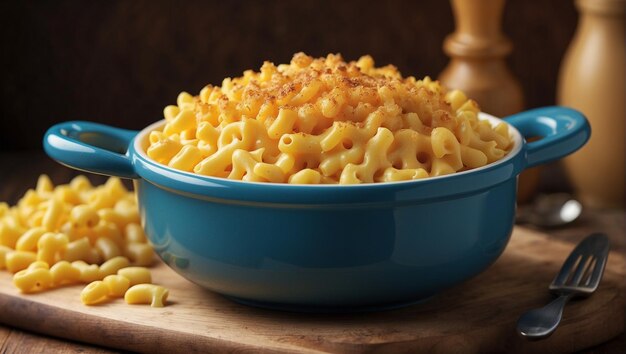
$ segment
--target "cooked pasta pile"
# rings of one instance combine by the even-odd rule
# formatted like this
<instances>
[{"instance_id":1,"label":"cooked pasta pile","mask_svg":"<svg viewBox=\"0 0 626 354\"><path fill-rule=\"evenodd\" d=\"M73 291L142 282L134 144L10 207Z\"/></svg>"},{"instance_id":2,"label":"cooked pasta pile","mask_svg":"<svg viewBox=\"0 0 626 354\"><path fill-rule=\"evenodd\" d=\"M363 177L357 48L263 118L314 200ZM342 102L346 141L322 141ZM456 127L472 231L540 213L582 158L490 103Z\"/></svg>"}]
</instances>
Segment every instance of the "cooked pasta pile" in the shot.
<instances>
[{"instance_id":1,"label":"cooked pasta pile","mask_svg":"<svg viewBox=\"0 0 626 354\"><path fill-rule=\"evenodd\" d=\"M439 83L428 78L417 80L413 77L403 78L394 66L376 68L370 56L361 57L358 61L346 63L339 54L316 59L298 52L288 64L275 65L265 61L259 72L245 71L242 77L225 79L220 86L205 86L196 97L182 91L176 103L163 109L166 122L162 130L150 132L147 154L150 158L174 168L203 175L248 181L305 184L349 184L409 180L449 174L482 166L502 158L512 146L507 124L501 123L494 128L489 122L478 119L479 106L459 91L446 91Z\"/></svg>"},{"instance_id":2,"label":"cooked pasta pile","mask_svg":"<svg viewBox=\"0 0 626 354\"><path fill-rule=\"evenodd\" d=\"M134 194L126 190L120 179L112 177L103 185L94 187L85 176L77 176L69 184L54 186L48 176L42 175L38 180L36 187L27 191L16 206L11 207L0 201L0 270L5 269L14 274L13 283L22 293L34 293L74 284L88 284L81 293L81 299L84 304L91 305L122 297L129 303L147 303L157 307L163 306L168 296L168 290L152 283L150 270L145 268L153 263L154 253L142 229Z\"/></svg>"}]
</instances>

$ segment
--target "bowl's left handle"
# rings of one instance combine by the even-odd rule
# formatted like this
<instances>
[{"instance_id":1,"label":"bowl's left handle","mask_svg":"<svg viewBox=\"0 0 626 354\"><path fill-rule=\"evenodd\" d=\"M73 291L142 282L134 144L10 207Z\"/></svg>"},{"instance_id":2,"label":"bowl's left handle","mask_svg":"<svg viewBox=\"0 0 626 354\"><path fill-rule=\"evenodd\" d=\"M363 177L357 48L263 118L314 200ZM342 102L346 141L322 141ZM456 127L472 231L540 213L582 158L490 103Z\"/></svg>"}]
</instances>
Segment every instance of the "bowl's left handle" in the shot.
<instances>
[{"instance_id":1,"label":"bowl's left handle","mask_svg":"<svg viewBox=\"0 0 626 354\"><path fill-rule=\"evenodd\" d=\"M62 164L76 169L94 173L134 179L139 178L134 169L133 164L128 154L128 148L138 132L108 126L96 123L81 121L70 121L57 124L48 129L43 140L44 149L49 156Z\"/></svg>"}]
</instances>

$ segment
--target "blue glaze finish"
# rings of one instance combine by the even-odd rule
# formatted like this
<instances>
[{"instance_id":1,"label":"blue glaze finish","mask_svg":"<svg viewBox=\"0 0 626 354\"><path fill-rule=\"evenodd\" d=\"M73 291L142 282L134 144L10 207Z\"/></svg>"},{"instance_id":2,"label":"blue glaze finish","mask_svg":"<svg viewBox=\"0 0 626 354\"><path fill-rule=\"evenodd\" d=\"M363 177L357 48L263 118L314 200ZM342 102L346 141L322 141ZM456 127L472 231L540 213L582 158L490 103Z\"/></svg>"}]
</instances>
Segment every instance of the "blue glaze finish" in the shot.
<instances>
[{"instance_id":1,"label":"blue glaze finish","mask_svg":"<svg viewBox=\"0 0 626 354\"><path fill-rule=\"evenodd\" d=\"M108 175L113 175L126 178L140 178L135 172L131 161L127 154L128 147L131 143L137 132L84 121L71 121L58 124L48 129L44 137L44 149L50 157L67 166L89 172Z\"/></svg>"},{"instance_id":2,"label":"blue glaze finish","mask_svg":"<svg viewBox=\"0 0 626 354\"><path fill-rule=\"evenodd\" d=\"M589 126L578 112L563 107L549 107L510 117L507 122L529 135L546 135L546 139L526 145L514 129L517 145L505 159L480 169L416 181L348 186L304 186L233 181L177 171L152 161L142 152L146 145L147 134L155 125L146 128L130 144L125 154L109 152L82 142L80 133L61 134L59 128L69 132L94 132L101 137L116 136L121 141L129 141L135 133L81 122L73 122L51 128L44 139L46 150L53 158L82 169L134 178L143 223L147 234L158 255L177 272L197 284L245 303L274 308L320 311L347 311L382 308L407 304L426 298L478 274L497 259L507 244L514 222L517 175L526 167L566 155L581 147L588 138ZM86 159L80 159L87 146Z\"/></svg>"},{"instance_id":3,"label":"blue glaze finish","mask_svg":"<svg viewBox=\"0 0 626 354\"><path fill-rule=\"evenodd\" d=\"M536 165L546 163L562 157L564 151L574 152L589 140L591 132L591 128L588 122L580 112L571 109L555 106L530 110L510 116L504 119L509 123L514 126L520 131L523 136L528 137L540 136L544 139L526 144L526 163L527 167L532 167Z\"/></svg>"},{"instance_id":4,"label":"blue glaze finish","mask_svg":"<svg viewBox=\"0 0 626 354\"><path fill-rule=\"evenodd\" d=\"M136 185L147 232L157 251L177 272L204 287L222 294L242 299L297 306L303 304L314 307L348 306L353 307L402 302L411 302L428 296L479 273L495 260L505 247L513 225L516 182L512 179L492 188L457 198L391 207L387 205L368 207L331 206L305 210L296 208L231 204L190 198L166 191L145 180L139 180ZM187 258L186 268L181 269L174 264L175 258ZM189 220L206 220L201 227ZM495 217L503 222L494 223Z\"/></svg>"}]
</instances>

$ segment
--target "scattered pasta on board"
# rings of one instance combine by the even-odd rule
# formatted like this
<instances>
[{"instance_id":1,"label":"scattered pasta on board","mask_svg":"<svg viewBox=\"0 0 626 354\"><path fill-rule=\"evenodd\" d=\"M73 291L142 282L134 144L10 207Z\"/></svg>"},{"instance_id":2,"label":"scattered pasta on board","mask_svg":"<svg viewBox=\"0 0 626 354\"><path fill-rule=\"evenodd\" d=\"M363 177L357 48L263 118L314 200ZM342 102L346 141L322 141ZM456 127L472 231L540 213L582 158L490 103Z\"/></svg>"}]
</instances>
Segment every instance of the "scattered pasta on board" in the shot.
<instances>
[{"instance_id":1,"label":"scattered pasta on board","mask_svg":"<svg viewBox=\"0 0 626 354\"><path fill-rule=\"evenodd\" d=\"M54 186L48 176L41 174L34 189L29 189L14 207L0 202L0 268L13 273L13 284L23 293L35 293L73 284L87 284L79 297L86 306L110 301L115 298L125 298L126 292L134 285L152 283L149 267L153 263L154 255L141 226L135 197L133 193L127 190L118 178L112 177L102 186L92 186L86 176L77 176L69 184ZM151 284L156 288L144 287L149 290L135 290L128 296L127 303L147 303L155 307L164 307L169 292L165 288Z\"/></svg>"}]
</instances>

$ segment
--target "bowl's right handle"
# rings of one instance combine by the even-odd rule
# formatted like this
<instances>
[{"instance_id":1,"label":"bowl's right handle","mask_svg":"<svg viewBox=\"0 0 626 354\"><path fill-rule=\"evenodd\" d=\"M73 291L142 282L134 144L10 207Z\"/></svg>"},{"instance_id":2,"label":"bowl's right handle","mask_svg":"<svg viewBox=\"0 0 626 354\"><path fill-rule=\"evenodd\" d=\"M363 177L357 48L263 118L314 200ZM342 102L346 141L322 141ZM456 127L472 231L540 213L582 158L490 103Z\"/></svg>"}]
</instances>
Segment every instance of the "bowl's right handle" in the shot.
<instances>
[{"instance_id":1,"label":"bowl's right handle","mask_svg":"<svg viewBox=\"0 0 626 354\"><path fill-rule=\"evenodd\" d=\"M590 139L591 129L586 118L579 112L570 108L558 106L553 106L529 110L524 112L507 117L505 121L517 128L524 137L541 137L543 138L526 144L526 165L530 167L561 158L574 152L582 147Z\"/></svg>"},{"instance_id":2,"label":"bowl's right handle","mask_svg":"<svg viewBox=\"0 0 626 354\"><path fill-rule=\"evenodd\" d=\"M139 177L135 172L132 162L128 155L128 148L138 132L85 121L70 121L57 124L48 129L43 140L44 149L50 157L65 165L76 169L94 173L133 179Z\"/></svg>"}]
</instances>

